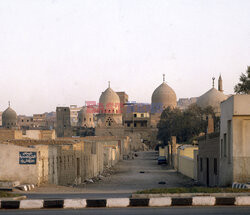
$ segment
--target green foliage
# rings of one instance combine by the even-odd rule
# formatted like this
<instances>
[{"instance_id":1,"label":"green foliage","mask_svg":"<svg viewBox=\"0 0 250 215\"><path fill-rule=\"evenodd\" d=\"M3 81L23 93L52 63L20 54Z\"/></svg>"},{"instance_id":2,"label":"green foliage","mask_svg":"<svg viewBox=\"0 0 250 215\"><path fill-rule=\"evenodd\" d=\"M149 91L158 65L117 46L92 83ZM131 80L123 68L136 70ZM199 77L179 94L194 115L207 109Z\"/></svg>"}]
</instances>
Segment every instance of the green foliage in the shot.
<instances>
[{"instance_id":1,"label":"green foliage","mask_svg":"<svg viewBox=\"0 0 250 215\"><path fill-rule=\"evenodd\" d=\"M176 136L178 142L187 142L197 136L202 132L205 132L207 127L207 116L211 114L214 118L216 123L218 123L219 118L216 118L212 107L208 106L207 108L203 109L199 107L195 104L189 106L186 110L182 111L178 108L172 109L169 107L162 112L160 120L157 126L158 130L157 138L162 141L165 146L168 142L172 136Z\"/></svg>"},{"instance_id":2,"label":"green foliage","mask_svg":"<svg viewBox=\"0 0 250 215\"><path fill-rule=\"evenodd\" d=\"M7 192L0 191L0 198L4 198L15 197L22 196L19 194L15 194Z\"/></svg>"},{"instance_id":3,"label":"green foliage","mask_svg":"<svg viewBox=\"0 0 250 215\"><path fill-rule=\"evenodd\" d=\"M158 188L146 190L135 192L138 194L160 194L165 193L163 194L184 193L233 193L250 192L250 189L245 189L227 188L217 188L199 187L190 187L188 188L182 187L178 188Z\"/></svg>"},{"instance_id":4,"label":"green foliage","mask_svg":"<svg viewBox=\"0 0 250 215\"><path fill-rule=\"evenodd\" d=\"M240 94L250 94L250 66L248 66L246 73L246 75L242 73L240 77L240 81L234 88L235 93Z\"/></svg>"}]
</instances>

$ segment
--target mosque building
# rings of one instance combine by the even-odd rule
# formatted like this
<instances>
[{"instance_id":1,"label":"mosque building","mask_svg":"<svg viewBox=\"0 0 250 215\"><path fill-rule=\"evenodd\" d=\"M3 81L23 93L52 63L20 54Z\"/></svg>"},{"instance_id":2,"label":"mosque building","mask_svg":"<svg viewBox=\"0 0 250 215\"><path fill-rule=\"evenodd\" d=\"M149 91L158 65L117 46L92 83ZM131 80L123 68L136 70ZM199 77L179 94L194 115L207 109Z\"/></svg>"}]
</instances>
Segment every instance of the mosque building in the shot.
<instances>
[{"instance_id":1,"label":"mosque building","mask_svg":"<svg viewBox=\"0 0 250 215\"><path fill-rule=\"evenodd\" d=\"M218 81L218 91L214 86L214 82L215 78L213 78L213 83L212 88L198 98L196 104L202 108L206 108L208 106L212 106L214 109L216 115L220 115L220 106L221 102L222 102L228 98L228 96L223 93L222 78L220 74Z\"/></svg>"},{"instance_id":2,"label":"mosque building","mask_svg":"<svg viewBox=\"0 0 250 215\"><path fill-rule=\"evenodd\" d=\"M15 111L10 107L10 103L9 101L9 106L2 114L2 127L9 129L17 128L17 115Z\"/></svg>"}]
</instances>

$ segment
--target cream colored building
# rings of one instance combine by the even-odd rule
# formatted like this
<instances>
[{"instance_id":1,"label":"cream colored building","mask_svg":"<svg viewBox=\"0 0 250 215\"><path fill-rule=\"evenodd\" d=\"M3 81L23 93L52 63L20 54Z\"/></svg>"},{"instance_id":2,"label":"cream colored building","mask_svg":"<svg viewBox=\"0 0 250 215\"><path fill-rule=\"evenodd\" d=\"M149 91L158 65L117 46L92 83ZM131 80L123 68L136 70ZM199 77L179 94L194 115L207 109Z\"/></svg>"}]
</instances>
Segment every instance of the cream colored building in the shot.
<instances>
[{"instance_id":1,"label":"cream colored building","mask_svg":"<svg viewBox=\"0 0 250 215\"><path fill-rule=\"evenodd\" d=\"M250 182L250 95L236 95L232 96L221 104L221 113L220 148L220 176L219 185L230 185L234 182L245 183Z\"/></svg>"}]
</instances>

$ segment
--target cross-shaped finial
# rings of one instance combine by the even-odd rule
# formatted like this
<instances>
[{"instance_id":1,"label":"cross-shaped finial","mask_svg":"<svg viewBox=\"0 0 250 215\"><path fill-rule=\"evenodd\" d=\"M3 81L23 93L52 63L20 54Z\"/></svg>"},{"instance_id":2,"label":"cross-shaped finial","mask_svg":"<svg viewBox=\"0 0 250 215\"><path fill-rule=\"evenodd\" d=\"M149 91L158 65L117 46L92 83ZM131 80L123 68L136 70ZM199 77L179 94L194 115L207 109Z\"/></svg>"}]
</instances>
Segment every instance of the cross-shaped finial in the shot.
<instances>
[{"instance_id":1,"label":"cross-shaped finial","mask_svg":"<svg viewBox=\"0 0 250 215\"><path fill-rule=\"evenodd\" d=\"M213 82L212 85L214 89L214 83L215 77L212 78Z\"/></svg>"},{"instance_id":2,"label":"cross-shaped finial","mask_svg":"<svg viewBox=\"0 0 250 215\"><path fill-rule=\"evenodd\" d=\"M8 101L8 105L10 108L10 101Z\"/></svg>"},{"instance_id":3,"label":"cross-shaped finial","mask_svg":"<svg viewBox=\"0 0 250 215\"><path fill-rule=\"evenodd\" d=\"M110 89L110 81L108 81L108 86Z\"/></svg>"},{"instance_id":4,"label":"cross-shaped finial","mask_svg":"<svg viewBox=\"0 0 250 215\"><path fill-rule=\"evenodd\" d=\"M163 82L165 82L165 74L163 74Z\"/></svg>"}]
</instances>

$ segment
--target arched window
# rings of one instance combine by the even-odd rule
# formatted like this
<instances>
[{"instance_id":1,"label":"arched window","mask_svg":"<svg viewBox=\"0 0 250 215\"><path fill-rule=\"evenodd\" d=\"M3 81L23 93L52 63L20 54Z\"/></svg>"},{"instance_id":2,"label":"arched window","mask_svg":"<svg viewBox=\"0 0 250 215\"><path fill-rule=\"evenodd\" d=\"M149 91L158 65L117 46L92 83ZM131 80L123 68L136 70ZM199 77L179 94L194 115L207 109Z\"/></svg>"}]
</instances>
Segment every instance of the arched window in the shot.
<instances>
[{"instance_id":1,"label":"arched window","mask_svg":"<svg viewBox=\"0 0 250 215\"><path fill-rule=\"evenodd\" d=\"M110 125L111 127L113 123L113 119L110 117L108 117L106 121L106 126L110 127Z\"/></svg>"}]
</instances>

